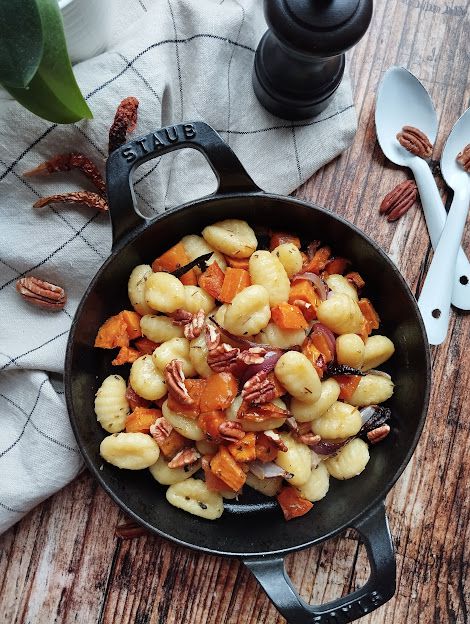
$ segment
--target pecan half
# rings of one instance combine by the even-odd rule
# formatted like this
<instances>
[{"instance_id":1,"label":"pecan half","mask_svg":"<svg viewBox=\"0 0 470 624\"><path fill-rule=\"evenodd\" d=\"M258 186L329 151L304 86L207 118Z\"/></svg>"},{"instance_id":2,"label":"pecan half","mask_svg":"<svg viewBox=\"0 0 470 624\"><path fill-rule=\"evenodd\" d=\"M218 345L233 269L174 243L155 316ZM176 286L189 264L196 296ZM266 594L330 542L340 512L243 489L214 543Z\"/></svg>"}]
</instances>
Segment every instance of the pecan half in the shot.
<instances>
[{"instance_id":1,"label":"pecan half","mask_svg":"<svg viewBox=\"0 0 470 624\"><path fill-rule=\"evenodd\" d=\"M259 423L276 418L281 418L285 419L290 416L290 411L272 403L250 404L250 403L243 401L237 413L237 418L241 420L246 420L252 422Z\"/></svg>"},{"instance_id":2,"label":"pecan half","mask_svg":"<svg viewBox=\"0 0 470 624\"><path fill-rule=\"evenodd\" d=\"M193 447L189 448L186 448L178 452L172 460L168 464L168 468L181 468L185 466L189 466L195 463L201 456L199 452Z\"/></svg>"},{"instance_id":3,"label":"pecan half","mask_svg":"<svg viewBox=\"0 0 470 624\"><path fill-rule=\"evenodd\" d=\"M367 438L371 444L375 444L383 440L390 432L390 426L386 424L381 426L368 432L367 433Z\"/></svg>"},{"instance_id":4,"label":"pecan half","mask_svg":"<svg viewBox=\"0 0 470 624\"><path fill-rule=\"evenodd\" d=\"M457 162L469 173L470 173L470 144L467 144L464 149L460 152L459 153L456 158Z\"/></svg>"},{"instance_id":5,"label":"pecan half","mask_svg":"<svg viewBox=\"0 0 470 624\"><path fill-rule=\"evenodd\" d=\"M252 347L239 353L238 358L239 360L247 365L260 364L264 361L264 357L267 352L264 348L260 347Z\"/></svg>"},{"instance_id":6,"label":"pecan half","mask_svg":"<svg viewBox=\"0 0 470 624\"><path fill-rule=\"evenodd\" d=\"M164 370L164 374L169 394L170 394L179 402L185 405L193 405L194 401L189 394L184 382L185 378L183 370L183 361L174 358L172 361L168 363Z\"/></svg>"},{"instance_id":7,"label":"pecan half","mask_svg":"<svg viewBox=\"0 0 470 624\"><path fill-rule=\"evenodd\" d=\"M385 214L389 222L395 221L408 211L416 201L417 195L417 187L414 181L410 180L407 180L399 184L386 195L382 201L379 210L380 214Z\"/></svg>"},{"instance_id":8,"label":"pecan half","mask_svg":"<svg viewBox=\"0 0 470 624\"><path fill-rule=\"evenodd\" d=\"M127 134L135 129L137 121L137 111L139 104L138 98L133 97L127 97L121 101L118 107L112 124L109 133L108 153L112 152L126 142Z\"/></svg>"},{"instance_id":9,"label":"pecan half","mask_svg":"<svg viewBox=\"0 0 470 624\"><path fill-rule=\"evenodd\" d=\"M265 436L269 438L277 448L283 452L287 452L288 448L278 433L272 430L266 430L263 432Z\"/></svg>"},{"instance_id":10,"label":"pecan half","mask_svg":"<svg viewBox=\"0 0 470 624\"><path fill-rule=\"evenodd\" d=\"M312 446L317 444L317 443L321 441L321 437L320 436L313 433L314 432L310 432L299 436L298 437L299 440L308 446Z\"/></svg>"},{"instance_id":11,"label":"pecan half","mask_svg":"<svg viewBox=\"0 0 470 624\"><path fill-rule=\"evenodd\" d=\"M179 308L170 315L173 325L184 326L184 335L188 340L192 340L200 335L203 329L205 321L205 314L203 309L201 309L195 314L181 308Z\"/></svg>"},{"instance_id":12,"label":"pecan half","mask_svg":"<svg viewBox=\"0 0 470 624\"><path fill-rule=\"evenodd\" d=\"M41 208L52 203L66 203L81 204L94 209L102 211L108 211L108 207L106 199L97 193L86 191L77 191L69 193L57 194L40 198L33 204L33 208Z\"/></svg>"},{"instance_id":13,"label":"pecan half","mask_svg":"<svg viewBox=\"0 0 470 624\"><path fill-rule=\"evenodd\" d=\"M355 286L357 290L361 289L365 286L365 282L362 277L358 272L354 271L346 274L345 277L349 282Z\"/></svg>"},{"instance_id":14,"label":"pecan half","mask_svg":"<svg viewBox=\"0 0 470 624\"><path fill-rule=\"evenodd\" d=\"M192 315L192 318L190 322L184 326L184 335L188 340L192 340L200 335L203 329L205 321L205 314L203 309L200 309L197 313Z\"/></svg>"},{"instance_id":15,"label":"pecan half","mask_svg":"<svg viewBox=\"0 0 470 624\"><path fill-rule=\"evenodd\" d=\"M115 536L124 539L132 539L140 537L149 535L148 531L137 523L133 522L129 522L118 525L115 530Z\"/></svg>"},{"instance_id":16,"label":"pecan half","mask_svg":"<svg viewBox=\"0 0 470 624\"><path fill-rule=\"evenodd\" d=\"M245 383L242 390L242 396L243 400L254 404L267 403L276 398L276 389L274 384L268 377L268 373L265 371L260 371Z\"/></svg>"},{"instance_id":17,"label":"pecan half","mask_svg":"<svg viewBox=\"0 0 470 624\"><path fill-rule=\"evenodd\" d=\"M226 343L223 343L218 346L208 351L207 362L210 368L216 372L229 372L235 369L238 364L238 358L241 351L237 348L233 347Z\"/></svg>"},{"instance_id":18,"label":"pecan half","mask_svg":"<svg viewBox=\"0 0 470 624\"><path fill-rule=\"evenodd\" d=\"M28 302L42 308L52 310L62 310L66 302L66 297L64 289L53 284L32 276L20 278L16 283L16 289L22 296Z\"/></svg>"},{"instance_id":19,"label":"pecan half","mask_svg":"<svg viewBox=\"0 0 470 624\"><path fill-rule=\"evenodd\" d=\"M209 350L214 349L220 345L221 335L219 329L214 326L208 322L205 327L205 338L206 344Z\"/></svg>"},{"instance_id":20,"label":"pecan half","mask_svg":"<svg viewBox=\"0 0 470 624\"><path fill-rule=\"evenodd\" d=\"M433 146L428 137L419 129L411 126L404 126L401 131L396 136L397 139L402 146L410 152L422 158L426 159L431 157Z\"/></svg>"},{"instance_id":21,"label":"pecan half","mask_svg":"<svg viewBox=\"0 0 470 624\"><path fill-rule=\"evenodd\" d=\"M102 196L106 196L106 187L105 182L100 172L94 162L89 158L83 154L76 152L59 154L48 160L42 163L33 169L22 174L25 176L30 176L47 174L51 174L57 172L65 172L74 169L80 170L94 185Z\"/></svg>"},{"instance_id":22,"label":"pecan half","mask_svg":"<svg viewBox=\"0 0 470 624\"><path fill-rule=\"evenodd\" d=\"M245 434L240 423L233 421L227 421L221 423L218 429L221 437L226 440L231 441L236 441L240 440L244 438Z\"/></svg>"},{"instance_id":23,"label":"pecan half","mask_svg":"<svg viewBox=\"0 0 470 624\"><path fill-rule=\"evenodd\" d=\"M166 440L173 430L171 423L163 416L156 419L155 423L150 426L150 433L155 440L159 446Z\"/></svg>"},{"instance_id":24,"label":"pecan half","mask_svg":"<svg viewBox=\"0 0 470 624\"><path fill-rule=\"evenodd\" d=\"M171 319L172 324L179 326L184 326L191 322L193 317L192 313L182 308L178 308L177 310L169 315Z\"/></svg>"}]
</instances>

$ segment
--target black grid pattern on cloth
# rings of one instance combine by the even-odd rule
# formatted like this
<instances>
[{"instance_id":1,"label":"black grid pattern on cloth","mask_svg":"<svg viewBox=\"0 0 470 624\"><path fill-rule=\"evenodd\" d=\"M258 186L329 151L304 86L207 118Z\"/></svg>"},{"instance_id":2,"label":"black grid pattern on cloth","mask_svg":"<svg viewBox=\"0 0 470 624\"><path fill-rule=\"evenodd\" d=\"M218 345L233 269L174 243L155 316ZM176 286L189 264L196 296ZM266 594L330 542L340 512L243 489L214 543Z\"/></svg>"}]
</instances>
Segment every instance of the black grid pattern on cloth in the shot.
<instances>
[{"instance_id":1,"label":"black grid pattern on cloth","mask_svg":"<svg viewBox=\"0 0 470 624\"><path fill-rule=\"evenodd\" d=\"M1 393L0 392L0 397L14 407L24 415L27 419L27 424L31 424L31 425L41 436L60 447L65 449L74 453L79 453L78 449L65 444L49 435L38 427L29 414L20 406L13 400ZM55 392L58 394L60 392Z\"/></svg>"},{"instance_id":2,"label":"black grid pattern on cloth","mask_svg":"<svg viewBox=\"0 0 470 624\"><path fill-rule=\"evenodd\" d=\"M22 368L17 365L17 360L38 350L49 344L59 338L69 333L69 329L64 331L49 339L40 345L12 358L3 354L10 360L0 367L0 371L2 371L9 367L11 364L15 364L18 368Z\"/></svg>"},{"instance_id":3,"label":"black grid pattern on cloth","mask_svg":"<svg viewBox=\"0 0 470 624\"><path fill-rule=\"evenodd\" d=\"M26 420L20 433L15 440L11 443L9 447L0 452L0 459L12 450L20 441L24 434L34 412L38 404L41 393L44 386L48 380L44 379L41 383L38 390L34 403L29 413L30 414L26 414Z\"/></svg>"}]
</instances>

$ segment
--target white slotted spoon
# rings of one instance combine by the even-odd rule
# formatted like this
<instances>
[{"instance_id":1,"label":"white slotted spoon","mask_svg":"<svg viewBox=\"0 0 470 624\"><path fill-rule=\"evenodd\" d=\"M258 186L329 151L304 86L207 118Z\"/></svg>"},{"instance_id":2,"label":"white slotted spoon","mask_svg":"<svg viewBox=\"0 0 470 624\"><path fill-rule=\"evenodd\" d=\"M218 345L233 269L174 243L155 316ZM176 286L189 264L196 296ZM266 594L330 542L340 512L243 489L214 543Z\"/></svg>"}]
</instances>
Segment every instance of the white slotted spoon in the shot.
<instances>
[{"instance_id":1,"label":"white slotted spoon","mask_svg":"<svg viewBox=\"0 0 470 624\"><path fill-rule=\"evenodd\" d=\"M470 176L456 160L456 155L470 143L470 109L467 109L454 126L448 138L441 157L441 170L444 178L449 187L453 189L454 195L445 226L436 249L418 301L419 306L425 325L430 344L437 345L442 343L445 339L448 329L455 263L463 234L468 212L470 200Z\"/></svg>"}]
</instances>

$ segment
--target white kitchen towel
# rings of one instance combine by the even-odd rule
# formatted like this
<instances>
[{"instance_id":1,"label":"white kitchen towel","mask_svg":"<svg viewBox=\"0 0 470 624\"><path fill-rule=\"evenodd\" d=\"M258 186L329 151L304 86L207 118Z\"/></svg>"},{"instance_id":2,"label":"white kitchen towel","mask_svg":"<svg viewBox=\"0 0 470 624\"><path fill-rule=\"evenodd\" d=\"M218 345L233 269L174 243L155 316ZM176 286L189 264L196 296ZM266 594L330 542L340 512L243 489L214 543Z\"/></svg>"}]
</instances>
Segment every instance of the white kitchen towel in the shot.
<instances>
[{"instance_id":1,"label":"white kitchen towel","mask_svg":"<svg viewBox=\"0 0 470 624\"><path fill-rule=\"evenodd\" d=\"M259 104L252 90L251 73L256 46L266 27L260 0L111 0L115 24L111 47L106 53L75 66L76 77L94 115L94 119L62 127L38 119L11 100L0 98L0 532L6 530L30 509L69 482L81 470L82 462L70 427L62 391L51 383L50 373L62 373L67 337L74 312L89 281L110 253L111 233L108 216L89 209L58 205L37 209L31 207L38 197L77 188L89 188L79 173L57 174L40 178L23 178L21 174L57 153L79 151L91 156L104 171L108 129L120 99L134 95L140 102L136 136L181 121L203 120L212 125L231 146L257 184L265 190L285 194L291 192L321 167L349 146L355 133L356 120L348 78L344 79L329 107L313 121L293 123L271 116ZM146 164L133 176L140 212L149 217L167 208L214 191L215 178L201 155L193 150L185 150ZM58 313L39 310L23 301L15 290L15 281L30 274L65 287L68 304Z\"/></svg>"}]
</instances>

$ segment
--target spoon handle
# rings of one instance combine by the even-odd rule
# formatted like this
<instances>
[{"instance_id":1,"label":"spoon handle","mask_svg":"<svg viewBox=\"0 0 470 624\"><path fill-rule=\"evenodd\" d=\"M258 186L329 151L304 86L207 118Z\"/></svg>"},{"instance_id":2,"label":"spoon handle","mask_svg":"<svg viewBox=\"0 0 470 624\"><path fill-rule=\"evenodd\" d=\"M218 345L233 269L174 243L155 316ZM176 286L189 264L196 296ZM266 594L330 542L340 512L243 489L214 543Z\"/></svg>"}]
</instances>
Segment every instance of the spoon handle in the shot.
<instances>
[{"instance_id":1,"label":"spoon handle","mask_svg":"<svg viewBox=\"0 0 470 624\"><path fill-rule=\"evenodd\" d=\"M412 159L410 166L412 170L417 184L424 213L433 249L436 250L442 232L446 222L447 214L433 176L428 165L423 159L417 157ZM458 251L454 270L448 275L451 275L452 293L451 301L453 305L462 310L470 310L470 264L461 246Z\"/></svg>"},{"instance_id":2,"label":"spoon handle","mask_svg":"<svg viewBox=\"0 0 470 624\"><path fill-rule=\"evenodd\" d=\"M437 345L442 343L445 339L448 328L453 281L456 260L464 229L469 207L470 193L468 189L455 192L453 201L442 233L436 249L419 298L418 303L424 322L430 344Z\"/></svg>"}]
</instances>

